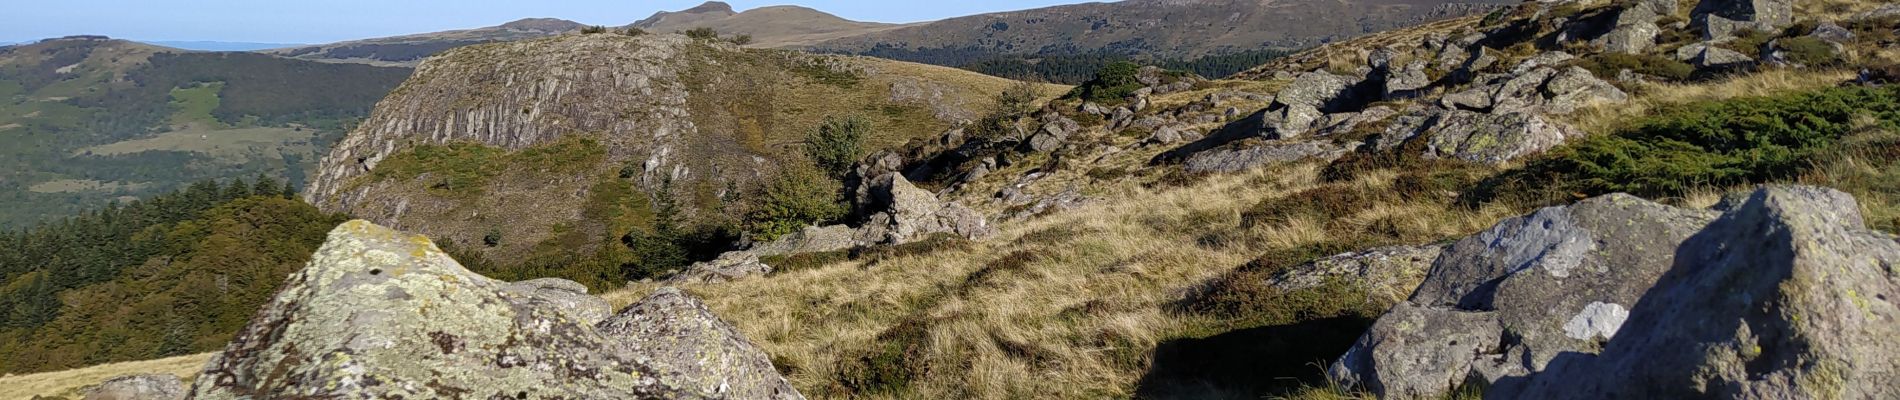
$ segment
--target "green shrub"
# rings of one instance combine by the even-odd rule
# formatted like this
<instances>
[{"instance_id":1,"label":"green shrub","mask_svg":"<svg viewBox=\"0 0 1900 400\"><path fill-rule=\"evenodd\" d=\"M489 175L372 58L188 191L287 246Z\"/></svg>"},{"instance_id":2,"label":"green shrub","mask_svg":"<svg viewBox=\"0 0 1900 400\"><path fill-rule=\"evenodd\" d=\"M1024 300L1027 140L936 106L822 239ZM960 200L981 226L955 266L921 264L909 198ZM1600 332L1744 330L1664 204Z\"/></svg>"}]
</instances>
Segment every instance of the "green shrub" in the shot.
<instances>
[{"instance_id":1,"label":"green shrub","mask_svg":"<svg viewBox=\"0 0 1900 400\"><path fill-rule=\"evenodd\" d=\"M1810 67L1821 67L1839 65L1842 61L1841 56L1836 52L1831 44L1818 38L1807 36L1785 38L1776 42L1778 47L1783 51L1787 60Z\"/></svg>"},{"instance_id":2,"label":"green shrub","mask_svg":"<svg viewBox=\"0 0 1900 400\"><path fill-rule=\"evenodd\" d=\"M720 34L714 29L705 27L700 28L695 28L682 32L686 36L690 38L702 40L717 40Z\"/></svg>"},{"instance_id":3,"label":"green shrub","mask_svg":"<svg viewBox=\"0 0 1900 400\"><path fill-rule=\"evenodd\" d=\"M849 173L852 167L865 153L863 141L872 129L870 121L854 116L842 118L829 117L805 139L805 152L815 164L832 178L840 178Z\"/></svg>"},{"instance_id":4,"label":"green shrub","mask_svg":"<svg viewBox=\"0 0 1900 400\"><path fill-rule=\"evenodd\" d=\"M734 44L742 46L751 44L753 41L753 37L748 34L743 34L734 36L729 40Z\"/></svg>"},{"instance_id":5,"label":"green shrub","mask_svg":"<svg viewBox=\"0 0 1900 400\"><path fill-rule=\"evenodd\" d=\"M1655 76L1675 81L1686 80L1694 73L1695 68L1690 64L1657 55L1645 54L1636 55L1619 53L1605 53L1590 57L1583 62L1582 66L1597 76L1602 77L1615 77L1622 70L1627 69L1637 73Z\"/></svg>"},{"instance_id":6,"label":"green shrub","mask_svg":"<svg viewBox=\"0 0 1900 400\"><path fill-rule=\"evenodd\" d=\"M1118 104L1143 86L1137 79L1140 68L1137 64L1123 61L1109 64L1103 67L1095 73L1094 78L1073 89L1064 98L1077 98L1087 101L1108 104Z\"/></svg>"},{"instance_id":7,"label":"green shrub","mask_svg":"<svg viewBox=\"0 0 1900 400\"><path fill-rule=\"evenodd\" d=\"M838 181L826 176L815 168L801 163L788 163L787 168L767 186L755 209L748 216L747 231L759 239L769 241L797 231L808 225L830 221L843 216L847 210L839 201L841 185Z\"/></svg>"},{"instance_id":8,"label":"green shrub","mask_svg":"<svg viewBox=\"0 0 1900 400\"><path fill-rule=\"evenodd\" d=\"M607 33L608 29L606 27L597 25L595 26L582 27L581 32L583 34L598 34Z\"/></svg>"},{"instance_id":9,"label":"green shrub","mask_svg":"<svg viewBox=\"0 0 1900 400\"><path fill-rule=\"evenodd\" d=\"M1900 87L1843 87L1790 95L1733 99L1678 107L1647 119L1626 130L1576 141L1529 162L1523 167L1488 178L1461 196L1461 202L1515 201L1529 203L1548 203L1575 197L1624 192L1651 198L1678 196L1696 188L1720 187L1788 180L1812 166L1815 156L1833 148L1854 128L1854 118L1872 118L1875 124L1891 128L1900 118Z\"/></svg>"},{"instance_id":10,"label":"green shrub","mask_svg":"<svg viewBox=\"0 0 1900 400\"><path fill-rule=\"evenodd\" d=\"M621 32L624 36L636 37L643 36L647 34L645 30L638 28L629 27Z\"/></svg>"}]
</instances>

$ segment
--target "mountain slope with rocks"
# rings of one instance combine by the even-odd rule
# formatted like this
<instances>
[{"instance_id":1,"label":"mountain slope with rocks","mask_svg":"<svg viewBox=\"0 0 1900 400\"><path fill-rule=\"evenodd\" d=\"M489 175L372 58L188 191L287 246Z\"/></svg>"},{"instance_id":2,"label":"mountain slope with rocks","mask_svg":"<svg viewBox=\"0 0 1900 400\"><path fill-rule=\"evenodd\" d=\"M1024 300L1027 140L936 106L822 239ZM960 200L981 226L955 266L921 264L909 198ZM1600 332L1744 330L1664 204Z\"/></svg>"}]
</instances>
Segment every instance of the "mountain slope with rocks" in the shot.
<instances>
[{"instance_id":1,"label":"mountain slope with rocks","mask_svg":"<svg viewBox=\"0 0 1900 400\"><path fill-rule=\"evenodd\" d=\"M1423 1L1282 2L1258 0L1134 0L1128 1L1066 5L953 18L870 34L833 40L810 46L816 51L861 54L904 60L919 60L946 65L960 65L996 55L1072 55L1099 52L1167 58L1188 58L1269 48L1302 48L1445 18L1481 13L1515 2L1497 1L1447 2Z\"/></svg>"},{"instance_id":2,"label":"mountain slope with rocks","mask_svg":"<svg viewBox=\"0 0 1900 400\"><path fill-rule=\"evenodd\" d=\"M423 64L411 80L380 104L377 112L330 152L306 196L319 207L438 237L502 262L521 261L536 249L554 246L580 253L633 231L651 229L656 214L693 226L742 219L761 190L791 162L800 161L801 141L829 118L860 118L874 128L863 141L870 148L889 147L944 130L988 112L991 97L1010 82L957 70L856 57L818 56L775 50L743 49L731 44L670 34L643 35L591 34L469 47L448 52Z\"/></svg>"}]
</instances>

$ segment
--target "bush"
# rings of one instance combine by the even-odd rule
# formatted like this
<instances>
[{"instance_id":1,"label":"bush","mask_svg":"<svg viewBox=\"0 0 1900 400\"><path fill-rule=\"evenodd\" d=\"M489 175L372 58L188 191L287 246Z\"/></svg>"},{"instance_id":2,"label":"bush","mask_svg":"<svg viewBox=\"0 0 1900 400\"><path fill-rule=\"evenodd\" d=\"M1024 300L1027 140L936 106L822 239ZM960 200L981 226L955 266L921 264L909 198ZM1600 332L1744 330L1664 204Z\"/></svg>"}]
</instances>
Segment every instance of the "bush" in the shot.
<instances>
[{"instance_id":1,"label":"bush","mask_svg":"<svg viewBox=\"0 0 1900 400\"><path fill-rule=\"evenodd\" d=\"M622 31L622 35L633 37L643 36L647 34L645 30L638 28L634 28L630 27Z\"/></svg>"},{"instance_id":2,"label":"bush","mask_svg":"<svg viewBox=\"0 0 1900 400\"><path fill-rule=\"evenodd\" d=\"M1087 101L1110 104L1119 103L1142 87L1141 83L1136 79L1141 67L1136 64L1124 61L1109 64L1103 67L1095 73L1094 78L1073 89L1064 98L1077 98Z\"/></svg>"},{"instance_id":3,"label":"bush","mask_svg":"<svg viewBox=\"0 0 1900 400\"><path fill-rule=\"evenodd\" d=\"M1025 117L1034 112L1039 106L1037 101L1043 96L1043 89L1042 85L1032 82L1023 81L1012 84L994 97L995 107L989 118L1009 120Z\"/></svg>"},{"instance_id":4,"label":"bush","mask_svg":"<svg viewBox=\"0 0 1900 400\"><path fill-rule=\"evenodd\" d=\"M760 240L770 241L799 230L805 226L834 220L843 216L847 210L839 200L841 185L838 181L826 176L815 168L801 163L788 163L787 167L765 190L756 209L748 215L747 232Z\"/></svg>"},{"instance_id":5,"label":"bush","mask_svg":"<svg viewBox=\"0 0 1900 400\"><path fill-rule=\"evenodd\" d=\"M751 44L753 41L753 37L748 34L741 34L733 37L729 40L734 44L743 46Z\"/></svg>"},{"instance_id":6,"label":"bush","mask_svg":"<svg viewBox=\"0 0 1900 400\"><path fill-rule=\"evenodd\" d=\"M580 32L583 34L600 34L609 32L607 28L603 26L590 26L586 27L583 27Z\"/></svg>"},{"instance_id":7,"label":"bush","mask_svg":"<svg viewBox=\"0 0 1900 400\"><path fill-rule=\"evenodd\" d=\"M805 152L817 166L834 179L843 177L865 153L863 139L870 133L871 125L867 120L857 117L848 117L842 118L828 117L817 130L808 135L805 141Z\"/></svg>"},{"instance_id":8,"label":"bush","mask_svg":"<svg viewBox=\"0 0 1900 400\"><path fill-rule=\"evenodd\" d=\"M1686 80L1695 72L1695 68L1690 64L1656 55L1645 54L1637 55L1618 53L1605 53L1585 59L1582 66L1597 76L1602 77L1616 77L1621 70L1627 69L1637 73L1660 77L1674 81Z\"/></svg>"},{"instance_id":9,"label":"bush","mask_svg":"<svg viewBox=\"0 0 1900 400\"><path fill-rule=\"evenodd\" d=\"M1696 188L1722 187L1787 180L1812 165L1815 156L1832 148L1855 126L1851 121L1862 115L1890 128L1900 119L1900 88L1845 87L1791 95L1734 99L1679 107L1647 119L1631 129L1581 140L1552 151L1521 168L1488 178L1460 197L1465 202L1517 201L1531 203L1548 203L1574 197L1623 192L1651 198L1678 196Z\"/></svg>"},{"instance_id":10,"label":"bush","mask_svg":"<svg viewBox=\"0 0 1900 400\"><path fill-rule=\"evenodd\" d=\"M716 40L719 36L717 31L711 28L702 27L692 29L682 32L685 35L690 38L702 40Z\"/></svg>"}]
</instances>

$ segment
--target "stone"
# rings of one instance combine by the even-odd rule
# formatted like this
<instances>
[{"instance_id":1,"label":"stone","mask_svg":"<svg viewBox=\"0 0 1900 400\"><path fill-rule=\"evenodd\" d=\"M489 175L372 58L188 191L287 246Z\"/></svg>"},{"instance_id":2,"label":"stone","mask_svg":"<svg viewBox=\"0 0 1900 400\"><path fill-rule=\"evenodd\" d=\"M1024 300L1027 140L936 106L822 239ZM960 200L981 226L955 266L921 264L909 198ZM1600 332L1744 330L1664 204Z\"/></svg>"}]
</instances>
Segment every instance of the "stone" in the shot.
<instances>
[{"instance_id":1,"label":"stone","mask_svg":"<svg viewBox=\"0 0 1900 400\"><path fill-rule=\"evenodd\" d=\"M1701 68L1720 67L1748 63L1753 61L1750 57L1739 52L1715 46L1704 46L1701 51L1700 54L1691 59L1691 63Z\"/></svg>"},{"instance_id":2,"label":"stone","mask_svg":"<svg viewBox=\"0 0 1900 400\"><path fill-rule=\"evenodd\" d=\"M521 289L572 291L574 285L556 280L507 284L470 272L436 247L426 236L404 234L357 219L335 228L304 269L290 276L282 288L225 349L210 360L190 390L193 399L306 398L531 398L800 398L772 368L733 368L770 364L763 354L742 340L720 340L696 324L665 327L665 331L695 338L615 335L531 295ZM699 354L737 355L701 369L684 368L650 343L690 343L731 348L691 347ZM641 303L605 321L625 320L628 312L652 313L667 304ZM703 383L715 381L726 384L712 389Z\"/></svg>"},{"instance_id":3,"label":"stone","mask_svg":"<svg viewBox=\"0 0 1900 400\"><path fill-rule=\"evenodd\" d=\"M854 241L861 245L897 244L907 243L937 233L950 233L967 238L980 238L994 232L982 215L958 203L941 201L934 194L916 187L900 174L890 174L875 179L872 194L872 209L878 210L854 234Z\"/></svg>"},{"instance_id":4,"label":"stone","mask_svg":"<svg viewBox=\"0 0 1900 400\"><path fill-rule=\"evenodd\" d=\"M1294 291L1322 286L1333 280L1342 280L1366 289L1368 295L1375 304L1395 304L1405 299L1416 289L1433 263L1446 247L1442 245L1426 245L1422 246L1395 246L1375 248L1329 256L1291 268L1268 279L1268 285L1282 291Z\"/></svg>"},{"instance_id":5,"label":"stone","mask_svg":"<svg viewBox=\"0 0 1900 400\"><path fill-rule=\"evenodd\" d=\"M711 398L792 400L805 398L777 373L768 356L745 338L737 329L717 316L699 300L673 287L664 287L598 325L600 334L621 339L626 352L644 356L640 359L663 376L680 377L671 381L693 394Z\"/></svg>"},{"instance_id":6,"label":"stone","mask_svg":"<svg viewBox=\"0 0 1900 400\"><path fill-rule=\"evenodd\" d=\"M612 306L604 300L590 295L587 287L577 282L556 278L542 278L506 284L503 289L524 297L531 302L564 312L571 319L590 325L600 322L612 314Z\"/></svg>"},{"instance_id":7,"label":"stone","mask_svg":"<svg viewBox=\"0 0 1900 400\"><path fill-rule=\"evenodd\" d=\"M1571 66L1560 71L1545 83L1543 93L1546 98L1543 109L1548 114L1568 114L1584 106L1597 102L1620 102L1628 100L1628 94L1610 83L1600 79L1587 70L1577 66Z\"/></svg>"},{"instance_id":8,"label":"stone","mask_svg":"<svg viewBox=\"0 0 1900 400\"><path fill-rule=\"evenodd\" d=\"M1417 92L1430 86L1432 81L1425 71L1427 65L1422 61L1416 60L1399 69L1387 69L1384 79L1385 83L1383 97L1388 100L1408 98L1416 96Z\"/></svg>"},{"instance_id":9,"label":"stone","mask_svg":"<svg viewBox=\"0 0 1900 400\"><path fill-rule=\"evenodd\" d=\"M1331 74L1324 71L1314 71L1301 74L1278 93L1275 101L1276 105L1289 106L1302 106L1312 109L1324 108L1336 99L1346 94L1355 81L1350 77Z\"/></svg>"},{"instance_id":10,"label":"stone","mask_svg":"<svg viewBox=\"0 0 1900 400\"><path fill-rule=\"evenodd\" d=\"M1792 24L1793 20L1793 0L1701 0L1691 12L1691 21L1694 26L1703 30L1705 40L1717 41L1732 38L1736 32L1745 29L1751 29L1761 31L1774 31Z\"/></svg>"},{"instance_id":11,"label":"stone","mask_svg":"<svg viewBox=\"0 0 1900 400\"><path fill-rule=\"evenodd\" d=\"M1893 344L1900 331L1900 276L1893 271L1900 262L1900 244L1894 235L1866 229L1854 198L1833 189L1795 186L1768 186L1757 190L1688 239L1678 243L1656 243L1676 253L1671 267L1628 313L1627 320L1600 351L1566 355L1544 372L1497 386L1488 395L1499 398L1590 399L1611 398L1873 399L1900 398L1900 353Z\"/></svg>"},{"instance_id":12,"label":"stone","mask_svg":"<svg viewBox=\"0 0 1900 400\"><path fill-rule=\"evenodd\" d=\"M1661 33L1661 28L1651 22L1645 22L1631 25L1618 26L1602 37L1598 38L1595 43L1604 47L1604 51L1629 54L1640 54L1655 45L1656 39Z\"/></svg>"},{"instance_id":13,"label":"stone","mask_svg":"<svg viewBox=\"0 0 1900 400\"><path fill-rule=\"evenodd\" d=\"M1344 155L1349 149L1342 147L1327 140L1299 140L1295 141L1275 140L1266 141L1250 141L1194 153L1185 160L1184 170L1193 173L1234 173L1277 163L1283 163L1309 159L1332 160Z\"/></svg>"},{"instance_id":14,"label":"stone","mask_svg":"<svg viewBox=\"0 0 1900 400\"><path fill-rule=\"evenodd\" d=\"M1852 31L1830 21L1822 21L1807 35L1820 39L1834 43L1845 43L1853 40L1856 37Z\"/></svg>"},{"instance_id":15,"label":"stone","mask_svg":"<svg viewBox=\"0 0 1900 400\"><path fill-rule=\"evenodd\" d=\"M140 374L114 377L85 392L83 400L181 400L185 398L185 391L180 377L170 374Z\"/></svg>"},{"instance_id":16,"label":"stone","mask_svg":"<svg viewBox=\"0 0 1900 400\"><path fill-rule=\"evenodd\" d=\"M1191 129L1182 128L1174 126L1165 126L1158 130L1148 138L1144 140L1144 144L1155 145L1164 145L1196 140L1200 139L1202 135Z\"/></svg>"},{"instance_id":17,"label":"stone","mask_svg":"<svg viewBox=\"0 0 1900 400\"><path fill-rule=\"evenodd\" d=\"M762 262L756 252L728 252L722 254L714 260L695 263L680 272L666 278L663 282L674 285L692 283L721 283L734 281L753 276L762 276L770 274L774 268Z\"/></svg>"},{"instance_id":18,"label":"stone","mask_svg":"<svg viewBox=\"0 0 1900 400\"><path fill-rule=\"evenodd\" d=\"M1438 396L1471 379L1506 385L1541 371L1566 354L1596 353L1604 342L1626 334L1630 311L1676 262L1676 246L1716 219L1714 211L1677 208L1619 194L1588 199L1571 205L1545 208L1524 216L1504 220L1487 230L1453 243L1440 254L1413 294L1387 314L1332 368L1332 375L1341 381L1358 384L1385 397L1413 398ZM1422 341L1429 350L1407 348L1406 342ZM1432 342L1442 337L1456 338L1454 342ZM1468 338L1489 339L1479 343L1468 343ZM1396 342L1379 336L1407 338ZM1460 349L1449 343L1478 347ZM1404 384L1394 389L1393 379Z\"/></svg>"},{"instance_id":19,"label":"stone","mask_svg":"<svg viewBox=\"0 0 1900 400\"><path fill-rule=\"evenodd\" d=\"M1391 107L1382 105L1369 107L1357 113L1343 113L1333 114L1333 116L1346 116L1338 119L1329 117L1329 123L1324 127L1314 132L1316 136L1327 136L1352 132L1359 127L1388 119L1399 113Z\"/></svg>"},{"instance_id":20,"label":"stone","mask_svg":"<svg viewBox=\"0 0 1900 400\"><path fill-rule=\"evenodd\" d=\"M1475 357L1495 351L1500 335L1495 313L1424 307L1402 302L1392 308L1355 342L1352 348L1328 368L1327 373L1331 380L1345 386L1362 389L1382 399L1431 399L1442 398L1467 379L1466 374Z\"/></svg>"},{"instance_id":21,"label":"stone","mask_svg":"<svg viewBox=\"0 0 1900 400\"><path fill-rule=\"evenodd\" d=\"M1853 21L1864 21L1876 19L1900 16L1900 3L1886 3L1872 10L1854 15L1848 20Z\"/></svg>"},{"instance_id":22,"label":"stone","mask_svg":"<svg viewBox=\"0 0 1900 400\"><path fill-rule=\"evenodd\" d=\"M1465 111L1446 111L1427 128L1428 141L1425 156L1432 158L1456 159L1483 164L1496 165L1524 156L1543 152L1583 133L1572 126L1551 120L1541 114L1522 112L1494 114Z\"/></svg>"},{"instance_id":23,"label":"stone","mask_svg":"<svg viewBox=\"0 0 1900 400\"><path fill-rule=\"evenodd\" d=\"M1522 61L1511 69L1511 74L1525 74L1543 67L1553 66L1571 61L1576 59L1576 57L1566 52L1558 51L1551 51L1540 53Z\"/></svg>"}]
</instances>

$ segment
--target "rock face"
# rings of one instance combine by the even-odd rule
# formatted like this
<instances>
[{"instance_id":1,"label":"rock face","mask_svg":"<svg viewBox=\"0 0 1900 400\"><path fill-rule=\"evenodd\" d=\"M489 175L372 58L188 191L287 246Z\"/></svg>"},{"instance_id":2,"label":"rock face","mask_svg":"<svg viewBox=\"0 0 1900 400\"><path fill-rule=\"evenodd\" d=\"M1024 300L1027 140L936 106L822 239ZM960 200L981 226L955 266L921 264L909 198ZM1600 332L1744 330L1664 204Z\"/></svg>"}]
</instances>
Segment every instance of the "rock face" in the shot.
<instances>
[{"instance_id":1,"label":"rock face","mask_svg":"<svg viewBox=\"0 0 1900 400\"><path fill-rule=\"evenodd\" d=\"M985 217L972 210L957 203L940 201L937 196L913 185L900 174L889 174L873 179L870 201L883 211L870 216L856 237L860 243L873 244L902 244L935 233L951 233L970 238L986 236L993 231Z\"/></svg>"},{"instance_id":2,"label":"rock face","mask_svg":"<svg viewBox=\"0 0 1900 400\"><path fill-rule=\"evenodd\" d=\"M156 374L152 375L134 375L115 377L102 383L85 394L84 400L179 400L184 398L185 394L184 388L179 377L169 374Z\"/></svg>"},{"instance_id":3,"label":"rock face","mask_svg":"<svg viewBox=\"0 0 1900 400\"><path fill-rule=\"evenodd\" d=\"M1339 157L1349 150L1326 140L1302 140L1300 141L1270 141L1265 143L1253 144L1248 143L1195 153L1186 160L1184 167L1186 171L1194 173L1233 173L1276 163L1283 163L1312 158L1323 159L1331 159Z\"/></svg>"},{"instance_id":4,"label":"rock face","mask_svg":"<svg viewBox=\"0 0 1900 400\"><path fill-rule=\"evenodd\" d=\"M815 129L827 115L846 115L844 108L881 103L904 111L865 116L875 126L898 122L921 129L877 131L873 141L902 141L945 130L989 103L992 88L1005 80L946 71L924 76L881 60L752 49L669 34L638 36L593 34L461 47L428 60L327 155L306 191L306 200L326 211L346 213L400 229L423 232L456 243L499 262L515 262L554 234L558 224L585 235L591 244L606 244L626 232L607 232L611 225L583 214L597 198L623 199L665 191L678 201L680 223L692 224L735 215L741 207L721 207L719 198L749 200L728 194L760 188L778 174L780 162L800 154L760 143L793 143ZM854 85L829 84L799 70L853 77ZM506 239L487 246L479 245L491 230ZM453 168L458 163L480 165L480 171Z\"/></svg>"},{"instance_id":5,"label":"rock face","mask_svg":"<svg viewBox=\"0 0 1900 400\"><path fill-rule=\"evenodd\" d=\"M1893 345L1900 334L1900 280L1893 268L1900 263L1900 243L1894 235L1867 230L1854 199L1836 190L1807 187L1771 187L1751 193L1743 202L1676 248L1675 266L1628 312L1628 320L1598 355L1568 353L1544 373L1531 376L1521 392L1499 392L1496 397L1567 399L1600 398L1745 398L1753 399L1828 398L1900 398L1900 356Z\"/></svg>"},{"instance_id":6,"label":"rock face","mask_svg":"<svg viewBox=\"0 0 1900 400\"><path fill-rule=\"evenodd\" d=\"M1330 256L1292 268L1270 279L1268 284L1282 291L1291 291L1322 286L1330 279L1347 279L1353 282L1363 283L1369 294L1380 304L1393 304L1403 301L1419 284L1445 247L1441 245L1397 246L1376 248Z\"/></svg>"},{"instance_id":7,"label":"rock face","mask_svg":"<svg viewBox=\"0 0 1900 400\"><path fill-rule=\"evenodd\" d=\"M1605 196L1512 219L1446 248L1415 293L1381 319L1328 372L1335 379L1388 398L1432 398L1472 380L1488 384L1488 398L1892 398L1900 393L1890 382L1900 376L1900 358L1890 346L1900 327L1891 323L1900 313L1900 280L1889 267L1900 260L1900 244L1893 235L1866 230L1852 197L1827 188L1775 186L1761 189L1718 211L1672 208L1624 195Z\"/></svg>"},{"instance_id":8,"label":"rock face","mask_svg":"<svg viewBox=\"0 0 1900 400\"><path fill-rule=\"evenodd\" d=\"M213 358L193 385L192 399L221 399L309 397L432 398L799 398L769 366L763 355L693 301L675 292L664 292L596 325L554 303L522 290L572 292L570 284L559 281L503 283L469 272L423 237L403 234L360 220L347 223L334 230L303 271L293 275L278 294L223 352ZM681 359L682 352L720 355L703 359ZM670 315L681 324L667 326L652 315Z\"/></svg>"},{"instance_id":9,"label":"rock face","mask_svg":"<svg viewBox=\"0 0 1900 400\"><path fill-rule=\"evenodd\" d=\"M1404 313L1384 316L1328 373L1344 383L1360 384L1379 395L1395 398L1431 398L1448 392L1469 376L1491 381L1542 371L1549 361L1566 352L1595 352L1607 331L1571 328L1581 314L1586 326L1606 307L1629 308L1672 264L1675 246L1713 218L1714 212L1679 209L1624 195L1614 195L1586 200L1570 206L1547 208L1526 216L1506 220L1489 230L1450 245L1437 259L1428 275L1402 307ZM1512 338L1500 348L1498 338Z\"/></svg>"}]
</instances>

